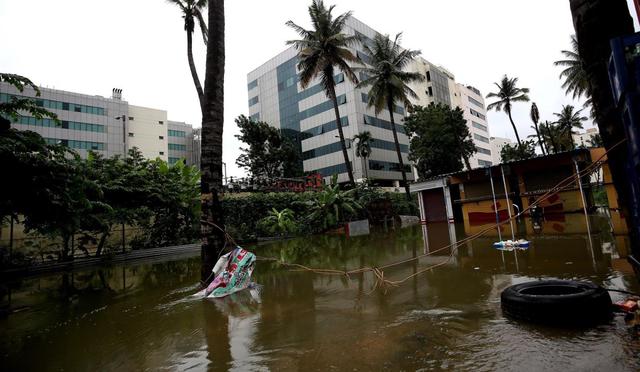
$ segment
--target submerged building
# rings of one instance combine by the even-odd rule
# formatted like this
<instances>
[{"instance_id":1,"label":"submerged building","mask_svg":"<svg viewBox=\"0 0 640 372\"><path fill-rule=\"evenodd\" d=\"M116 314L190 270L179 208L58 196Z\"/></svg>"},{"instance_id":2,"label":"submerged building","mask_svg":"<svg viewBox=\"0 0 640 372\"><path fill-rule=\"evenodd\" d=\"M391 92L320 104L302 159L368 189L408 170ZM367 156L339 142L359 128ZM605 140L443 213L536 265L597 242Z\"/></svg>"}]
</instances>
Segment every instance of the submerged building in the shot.
<instances>
[{"instance_id":1,"label":"submerged building","mask_svg":"<svg viewBox=\"0 0 640 372\"><path fill-rule=\"evenodd\" d=\"M319 173L326 178L337 173L339 182L349 181L337 129L333 103L329 100L318 81L314 81L305 90L300 86L297 67L297 49L290 47L251 72L247 74L249 115L253 119L265 122L279 129L297 144L302 160L301 168L304 172ZM402 177L394 142L390 118L392 114L398 134L398 139L409 182L414 180L414 175L410 172L409 151L409 139L404 130L403 119L406 113L404 106L395 106L393 114L386 110L376 114L373 108L367 108L368 88L359 89L336 68L336 92L341 120L355 179L371 178L382 185L398 185ZM462 108L479 151L473 160L475 166L486 166L490 162L489 135L482 96L477 89L456 83L451 73L420 58L410 69L423 72L428 80L413 88L420 97L413 103L424 105L434 101ZM370 131L373 137L371 157L366 160L355 156L355 150L351 139L359 132ZM376 36L376 31L352 16L347 22L345 32L351 35L358 35L367 43ZM360 45L351 49L365 64L371 59Z\"/></svg>"},{"instance_id":2,"label":"submerged building","mask_svg":"<svg viewBox=\"0 0 640 372\"><path fill-rule=\"evenodd\" d=\"M173 164L183 157L189 165L200 165L194 152L199 149L198 139L191 125L177 122L170 122L167 118L167 111L163 110L132 105L122 99L121 89L114 89L110 98L46 88L40 88L42 94L36 98L34 89L26 88L21 92L8 83L0 82L0 102L9 102L13 97L33 99L37 105L57 114L60 123L48 118L38 119L27 114L19 116L17 120L10 118L12 127L22 130L30 130L38 133L50 143L61 144L77 151L82 157L86 157L88 151L94 151L107 157L118 155L124 156L130 148L138 148L145 157L152 159L159 158Z\"/></svg>"}]
</instances>

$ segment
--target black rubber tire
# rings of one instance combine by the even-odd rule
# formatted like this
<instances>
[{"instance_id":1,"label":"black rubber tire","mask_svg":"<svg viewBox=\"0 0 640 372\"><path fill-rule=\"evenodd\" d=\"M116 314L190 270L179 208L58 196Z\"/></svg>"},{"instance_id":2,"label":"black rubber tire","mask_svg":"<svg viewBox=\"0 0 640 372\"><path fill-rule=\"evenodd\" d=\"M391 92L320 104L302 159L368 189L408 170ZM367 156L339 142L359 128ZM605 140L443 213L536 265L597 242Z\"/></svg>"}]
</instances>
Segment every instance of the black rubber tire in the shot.
<instances>
[{"instance_id":1,"label":"black rubber tire","mask_svg":"<svg viewBox=\"0 0 640 372\"><path fill-rule=\"evenodd\" d=\"M504 316L514 319L534 323L571 327L578 326L588 326L605 322L612 317L612 303L608 292L603 288L589 282L553 280L543 280L518 284L506 288L501 295L501 307Z\"/></svg>"}]
</instances>

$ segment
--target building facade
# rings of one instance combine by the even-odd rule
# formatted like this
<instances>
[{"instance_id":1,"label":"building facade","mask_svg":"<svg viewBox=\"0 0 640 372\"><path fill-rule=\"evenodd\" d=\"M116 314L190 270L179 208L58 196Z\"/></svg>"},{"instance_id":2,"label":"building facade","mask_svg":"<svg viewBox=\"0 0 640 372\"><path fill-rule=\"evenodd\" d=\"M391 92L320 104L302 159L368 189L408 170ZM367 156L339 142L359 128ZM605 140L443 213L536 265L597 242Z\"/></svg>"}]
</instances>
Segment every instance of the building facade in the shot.
<instances>
[{"instance_id":1,"label":"building facade","mask_svg":"<svg viewBox=\"0 0 640 372\"><path fill-rule=\"evenodd\" d=\"M0 82L0 102L9 102L13 97L34 99L37 105L57 114L60 124L48 118L37 119L27 114L21 116L16 120L10 118L12 127L22 130L30 130L38 133L50 144L61 144L78 152L84 158L90 150L108 157L125 155L129 149L138 148L145 157L152 159L158 158L167 161L177 157L184 157L188 164L196 164L194 155L188 152L200 147L193 144L194 131L190 125L182 123L182 128L190 145L184 145L184 151L175 151L171 149L183 150L183 142L169 136L169 123L166 110L162 110L132 105L121 99L121 90L115 89L111 98L107 98L40 87L41 95L36 98L34 90L27 87L22 93L8 83Z\"/></svg>"},{"instance_id":2,"label":"building facade","mask_svg":"<svg viewBox=\"0 0 640 372\"><path fill-rule=\"evenodd\" d=\"M411 100L413 105L427 106L432 103L461 108L477 151L470 159L471 168L490 166L493 162L492 153L490 146L490 135L489 128L486 118L486 109L483 97L479 90L471 86L466 86L456 82L453 74L444 68L433 64L422 57L418 57L408 66L410 71L417 72L425 76L425 81L409 85L418 97Z\"/></svg>"},{"instance_id":3,"label":"building facade","mask_svg":"<svg viewBox=\"0 0 640 372\"><path fill-rule=\"evenodd\" d=\"M291 47L247 74L249 115L252 119L266 122L282 131L296 142L302 156L302 171L307 172L317 172L326 178L337 173L339 182L346 182L348 178L336 126L333 106L317 80L303 90L298 81L297 60L297 49ZM355 179L371 178L382 184L397 185L402 178L394 143L389 110L384 110L376 115L375 111L367 106L368 88L359 89L336 69L336 92L342 124ZM492 161L489 143L490 138L483 98L477 89L456 83L452 74L445 69L434 65L422 58L417 58L407 70L423 73L427 81L411 85L418 96L412 103L427 106L431 101L462 109L478 151L471 160L472 168L490 165ZM409 170L409 139L404 130L403 119L406 112L404 107L397 106L393 113L403 160ZM373 137L371 158L365 160L354 156L353 136L364 131L370 131ZM368 44L377 32L352 16L346 23L345 34L358 35ZM351 51L367 64L369 59L361 46L354 46ZM411 172L407 172L408 181L414 181L415 175Z\"/></svg>"},{"instance_id":4,"label":"building facade","mask_svg":"<svg viewBox=\"0 0 640 372\"><path fill-rule=\"evenodd\" d=\"M297 50L291 47L248 74L249 115L252 119L263 121L281 130L283 134L293 139L300 151L302 160L301 168L304 172L319 173L328 179L334 174L338 174L338 182L349 181L337 129L333 104L327 97L318 81L312 82L306 89L302 89L298 80L297 61ZM374 109L367 107L367 89L358 89L339 70L335 70L336 94L339 105L339 112L348 149L349 160L352 164L355 179L370 178L383 185L396 185L402 179L393 137L389 110L384 110L376 115ZM393 113L403 160L409 181L414 180L408 164L409 140L405 133L402 121L405 112L404 108L397 106ZM357 133L370 131L373 137L371 157L366 160L356 157L352 139ZM366 38L373 39L376 32L353 17L348 22L345 32L353 35L357 33ZM361 57L365 54L359 45L351 51Z\"/></svg>"},{"instance_id":5,"label":"building facade","mask_svg":"<svg viewBox=\"0 0 640 372\"><path fill-rule=\"evenodd\" d=\"M490 143L492 154L492 161L494 165L501 163L501 152L503 147L508 144L513 146L514 142L508 138L496 137L490 137Z\"/></svg>"},{"instance_id":6,"label":"building facade","mask_svg":"<svg viewBox=\"0 0 640 372\"><path fill-rule=\"evenodd\" d=\"M599 135L599 130L597 126L588 129L584 132L580 133L576 133L572 135L574 143L577 147L592 147L591 144L592 137Z\"/></svg>"}]
</instances>

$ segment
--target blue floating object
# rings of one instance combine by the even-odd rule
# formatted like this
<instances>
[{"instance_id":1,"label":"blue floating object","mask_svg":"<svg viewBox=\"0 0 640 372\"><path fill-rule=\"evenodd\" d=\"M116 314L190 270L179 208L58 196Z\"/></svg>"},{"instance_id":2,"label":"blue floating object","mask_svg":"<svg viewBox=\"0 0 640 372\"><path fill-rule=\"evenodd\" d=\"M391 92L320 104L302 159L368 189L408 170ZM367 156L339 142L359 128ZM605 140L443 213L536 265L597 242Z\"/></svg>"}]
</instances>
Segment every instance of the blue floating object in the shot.
<instances>
[{"instance_id":1,"label":"blue floating object","mask_svg":"<svg viewBox=\"0 0 640 372\"><path fill-rule=\"evenodd\" d=\"M515 241L510 240L497 242L493 243L493 247L500 250L506 250L510 251L515 249L519 249L524 250L529 248L530 242L526 240L522 239Z\"/></svg>"}]
</instances>

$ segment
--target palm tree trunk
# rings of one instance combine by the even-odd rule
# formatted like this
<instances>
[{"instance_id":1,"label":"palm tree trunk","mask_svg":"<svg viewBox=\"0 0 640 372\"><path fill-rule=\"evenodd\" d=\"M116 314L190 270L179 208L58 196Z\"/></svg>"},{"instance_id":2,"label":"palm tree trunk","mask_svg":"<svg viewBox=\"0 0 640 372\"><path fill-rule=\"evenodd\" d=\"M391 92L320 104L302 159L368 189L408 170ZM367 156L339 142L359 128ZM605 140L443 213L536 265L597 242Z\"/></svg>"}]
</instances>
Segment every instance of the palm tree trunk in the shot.
<instances>
[{"instance_id":1,"label":"palm tree trunk","mask_svg":"<svg viewBox=\"0 0 640 372\"><path fill-rule=\"evenodd\" d=\"M507 113L512 126L519 146L522 146L522 143L520 139L519 135L512 117L510 109L505 109L505 110Z\"/></svg>"},{"instance_id":2,"label":"palm tree trunk","mask_svg":"<svg viewBox=\"0 0 640 372\"><path fill-rule=\"evenodd\" d=\"M208 25L209 23L204 94L204 103L202 107L201 181L201 194L202 212L201 235L202 240L201 251L202 264L201 269L201 280L206 281L209 277L217 258L217 254L223 249L225 240L223 232L216 227L224 228L224 218L219 195L222 191L222 141L224 117L224 82L225 60L225 29L224 0L208 0Z\"/></svg>"},{"instance_id":3,"label":"palm tree trunk","mask_svg":"<svg viewBox=\"0 0 640 372\"><path fill-rule=\"evenodd\" d=\"M538 127L538 124L534 122L534 128L535 128L538 141L539 144L543 155L546 155L546 153L544 145L542 140L540 134Z\"/></svg>"},{"instance_id":4,"label":"palm tree trunk","mask_svg":"<svg viewBox=\"0 0 640 372\"><path fill-rule=\"evenodd\" d=\"M203 89L200 82L195 65L193 57L192 48L192 33L187 30L187 47L188 61L190 70L199 99L201 110L202 110L204 100L204 96Z\"/></svg>"},{"instance_id":5,"label":"palm tree trunk","mask_svg":"<svg viewBox=\"0 0 640 372\"><path fill-rule=\"evenodd\" d=\"M339 134L340 141L344 159L350 183L352 187L355 187L355 182L351 163L349 160L347 149L344 138L343 130L340 118L337 99L335 92L335 88L332 85L330 95L334 105L334 110L336 118L336 122Z\"/></svg>"},{"instance_id":6,"label":"palm tree trunk","mask_svg":"<svg viewBox=\"0 0 640 372\"><path fill-rule=\"evenodd\" d=\"M401 172L405 190L407 200L411 201L411 198L409 186L407 179L403 160L401 154L400 147L398 139L397 132L394 119L393 102L389 94L388 96L387 103L387 107L389 111L390 115L390 119L394 141L399 164L401 169Z\"/></svg>"}]
</instances>

